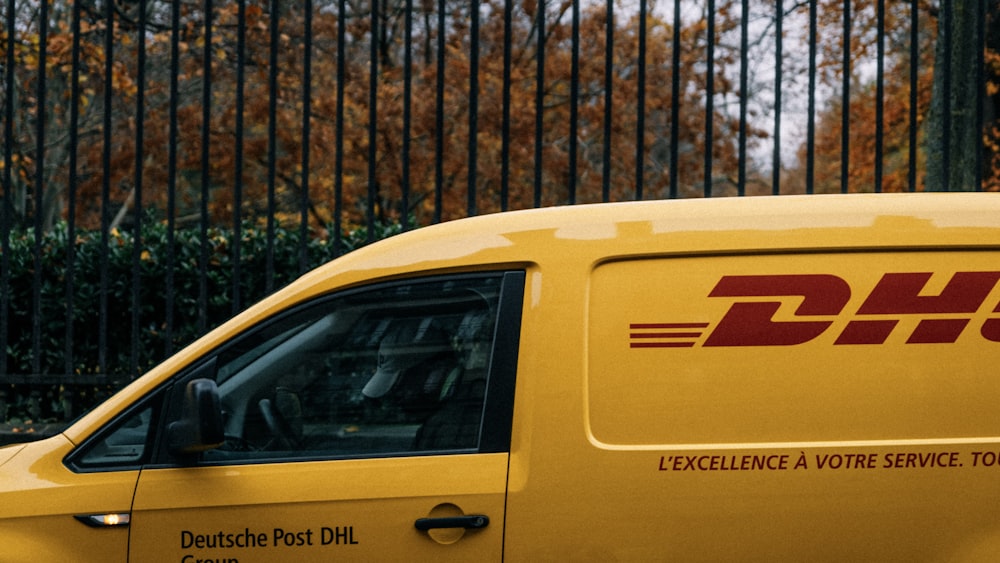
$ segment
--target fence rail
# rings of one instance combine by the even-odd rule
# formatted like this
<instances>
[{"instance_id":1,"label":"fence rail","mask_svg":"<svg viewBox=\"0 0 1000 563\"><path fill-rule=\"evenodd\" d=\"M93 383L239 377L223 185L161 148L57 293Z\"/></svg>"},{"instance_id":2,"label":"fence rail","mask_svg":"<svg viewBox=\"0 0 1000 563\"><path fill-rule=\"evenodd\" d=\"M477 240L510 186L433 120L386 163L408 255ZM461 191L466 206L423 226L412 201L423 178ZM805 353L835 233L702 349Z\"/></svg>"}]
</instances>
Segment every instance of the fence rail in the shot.
<instances>
[{"instance_id":1,"label":"fence rail","mask_svg":"<svg viewBox=\"0 0 1000 563\"><path fill-rule=\"evenodd\" d=\"M69 417L65 389L116 387L210 327L314 265L386 234L468 215L539 206L634 199L838 192L997 189L996 3L977 0L839 2L734 0L687 1L413 0L192 1L4 0L0 37L3 137L0 177L0 422L25 413L33 389L43 418Z\"/></svg>"}]
</instances>

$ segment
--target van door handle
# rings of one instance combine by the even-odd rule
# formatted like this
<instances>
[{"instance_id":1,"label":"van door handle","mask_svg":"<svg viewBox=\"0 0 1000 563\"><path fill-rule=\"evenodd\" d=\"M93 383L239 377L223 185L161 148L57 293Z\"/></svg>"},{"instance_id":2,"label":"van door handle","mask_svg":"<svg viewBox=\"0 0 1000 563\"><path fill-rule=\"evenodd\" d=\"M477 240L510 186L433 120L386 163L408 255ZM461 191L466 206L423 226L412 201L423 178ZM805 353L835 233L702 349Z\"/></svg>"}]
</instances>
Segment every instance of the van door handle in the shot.
<instances>
[{"instance_id":1,"label":"van door handle","mask_svg":"<svg viewBox=\"0 0 1000 563\"><path fill-rule=\"evenodd\" d=\"M455 528L476 529L485 528L489 523L489 517L485 515L480 515L475 514L451 517L429 518L420 518L415 521L415 526L418 530L427 531L425 530L444 528Z\"/></svg>"}]
</instances>

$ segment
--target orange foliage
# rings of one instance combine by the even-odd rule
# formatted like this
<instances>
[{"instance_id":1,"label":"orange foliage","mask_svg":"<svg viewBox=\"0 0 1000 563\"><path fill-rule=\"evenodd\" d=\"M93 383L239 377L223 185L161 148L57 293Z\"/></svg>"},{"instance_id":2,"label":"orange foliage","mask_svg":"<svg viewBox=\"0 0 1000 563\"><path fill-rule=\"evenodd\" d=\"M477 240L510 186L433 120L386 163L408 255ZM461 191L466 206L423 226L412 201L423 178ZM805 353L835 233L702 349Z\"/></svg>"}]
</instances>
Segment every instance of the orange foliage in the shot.
<instances>
[{"instance_id":1,"label":"orange foliage","mask_svg":"<svg viewBox=\"0 0 1000 563\"><path fill-rule=\"evenodd\" d=\"M142 150L141 199L145 211L164 218L172 188L179 221L197 220L202 194L208 193L210 218L218 224L232 221L236 185L242 186L242 216L263 217L272 196L284 221L297 222L302 190L308 188L310 221L321 230L336 218L336 186L341 185L343 210L348 223L364 222L371 187L375 194L374 208L381 217L399 217L404 183L409 191L409 210L420 223L463 216L468 212L470 164L475 165L473 211L480 213L533 206L566 203L573 173L577 202L602 200L604 144L611 142L610 199L631 199L636 191L639 25L632 8L617 7L610 23L604 7L583 7L579 22L576 170L569 170L572 52L571 3L546 5L544 84L536 82L536 56L540 47L533 3L516 4L512 14L508 201L501 201L503 133L503 2L483 1L479 33L478 112L470 117L470 23L467 3L449 4L445 42L443 115L437 116L437 3L418 3L414 13L410 100L404 96L403 10L386 11L381 18L375 96L370 93L370 21L367 13L355 14L345 21L344 68L337 69L337 10L316 10L310 21L313 40L310 91L303 91L305 16L299 4L285 7L272 34L272 15L255 5L246 8L242 138L236 134L239 62L237 5L229 3L214 10L209 43L199 6L180 2L176 111L177 139L170 139L172 39L168 6L151 15L144 33L133 10L116 20L111 81L104 74L104 23L99 14L86 14L79 67L82 90L76 209L78 224L95 227L102 215L125 205L140 177L135 169L137 150ZM651 14L646 20L646 71L643 188L649 198L669 194L670 107L680 103L678 191L682 195L701 193L704 148L705 19L685 24L679 73L681 100L671 99L673 25ZM713 166L720 176L733 177L736 165L735 118L716 108L713 118ZM62 23L46 44L51 75L59 75L59 104L67 103L70 30ZM716 99L731 101L739 95L729 77L737 54L716 45ZM51 155L46 187L55 202L68 199L66 161ZM606 25L614 25L612 108L605 108ZM539 87L543 91L540 186L536 186L536 98ZM22 169L30 170L32 129L23 128L15 151ZM718 34L734 28L735 1L719 2ZM29 87L38 48L24 47L18 69ZM68 109L48 113L50 129L66 132ZM343 74L343 124L337 118L338 69ZM209 122L205 128L202 101L205 80L210 80ZM475 163L470 163L470 125L476 122ZM18 118L27 123L38 108L24 105ZM604 138L604 115L613 113L610 140ZM308 139L302 136L306 100L310 110ZM139 47L145 48L146 72L138 73ZM112 210L102 209L102 191L108 186ZM375 102L374 138L369 133L370 103ZM309 148L308 178L302 172L303 148ZM411 116L409 130L404 130L403 114L409 100ZM338 139L343 145L342 168L337 168ZM177 150L173 175L169 166L171 149ZM103 102L106 88L112 90L110 109ZM110 129L104 129L104 112L110 111ZM440 180L442 205L433 197ZM237 152L243 153L243 166L237 171Z\"/></svg>"},{"instance_id":2,"label":"orange foliage","mask_svg":"<svg viewBox=\"0 0 1000 563\"><path fill-rule=\"evenodd\" d=\"M843 105L840 92L843 75L843 3L839 0L829 0L819 12L819 35L823 56L827 63L821 69L825 83L835 91L817 115L815 146L815 192L841 192L841 174L843 158L848 158L848 192L868 192L876 190L876 168L877 78L871 69L877 62L877 41L879 30L875 3L856 0L851 3L851 42L849 51L851 84L848 153L843 155ZM888 192L924 190L924 124L930 108L938 21L937 4L922 0L916 6L918 18L917 37L917 60L910 60L912 3L886 2L883 27L884 37L882 116L883 129L881 190ZM987 112L983 136L986 164L983 172L983 190L1000 189L1000 131L992 122L998 117ZM994 47L986 46L986 95L995 101L1000 67ZM916 64L916 122L911 124L911 66ZM917 129L915 173L911 181L910 136L914 124ZM797 178L804 174L807 146L803 145L797 153L801 164L792 172Z\"/></svg>"},{"instance_id":3,"label":"orange foliage","mask_svg":"<svg viewBox=\"0 0 1000 563\"><path fill-rule=\"evenodd\" d=\"M612 201L635 198L637 188L638 117L645 117L641 179L645 198L701 195L705 181L705 151L710 149L713 195L735 193L739 154L737 105L752 94L739 91L741 1L719 0L713 15L687 13L678 31L670 17L652 11L642 23L633 6L616 5L610 22L605 6L580 3L578 56L573 55L572 3L515 2L512 14L510 83L504 84L504 2L483 0L477 38L470 38L469 3L448 3L444 34L443 99L438 100L438 2L416 2L413 15L410 97L405 94L405 21L402 6L384 6L379 20L375 92L371 93L371 22L365 8L339 23L335 5L315 10L308 23L301 5L292 2L277 16L254 4L245 8L245 51L238 49L239 12L235 2L215 8L208 42L204 15L196 3L180 3L179 57L173 61L170 4L159 5L142 32L133 5L115 19L111 74L105 77L104 35L110 31L101 14L85 13L80 36L76 220L91 228L127 202L141 176L143 209L164 219L172 192L179 221L197 221L205 193L212 222L231 223L239 185L243 218L265 217L271 197L283 222L295 224L306 188L310 222L320 233L337 218L338 191L346 224L364 223L370 205L380 219L412 214L420 224L463 216L469 212L470 168L474 164L472 212L602 200L606 176ZM873 2L851 3L849 185L852 192L874 190L876 99L872 69L879 31L885 31L882 190L909 190L909 31L910 3L888 2L883 30L878 28ZM844 5L841 0L818 0L818 91L814 192L840 191ZM68 14L59 13L47 40L47 142L45 186L51 207L65 215L70 181L67 152L73 43ZM33 120L41 106L35 95L40 57L37 22L26 14L14 45L19 94L12 162L16 184L29 194L36 179ZM929 108L935 23L930 0L919 3L917 127ZM769 139L767 96L753 100L747 132L751 152ZM1000 188L1000 128L989 126L985 138L990 167L985 185ZM798 26L809 3L789 8L784 36L808 45L807 31ZM712 147L706 147L706 95L709 41L713 47ZM767 192L767 171L759 155L748 160L750 193ZM789 49L782 64L790 83L802 84L806 57ZM575 170L569 167L574 60L578 77ZM803 140L798 165L783 173L795 190L803 185L806 145ZM639 107L640 30L646 36L644 106ZM755 23L774 17L772 2L751 1ZM504 163L503 98L509 87L509 157ZM304 85L306 25L312 33L311 84ZM536 113L539 88L542 92L541 162L536 162ZM987 58L992 96L996 96L999 59L991 50ZM613 26L612 83L605 84L608 25ZM472 64L478 64L478 110L471 116ZM338 68L338 29L344 25L344 68ZM544 43L538 40L537 9L546 9ZM544 83L536 83L538 49L545 54ZM680 66L673 68L675 30L681 35ZM206 79L210 85L208 124L203 124ZM671 186L671 155L677 154L677 186ZM171 101L171 65L176 65L177 97ZM475 162L470 162L470 125L475 124ZM138 73L139 48L145 48L146 70ZM343 89L343 122L337 116L339 87ZM176 112L177 138L171 139L172 102ZM307 102L310 114L308 137L302 131ZM471 60L471 40L478 40L478 60ZM509 181L506 202L500 185L506 171ZM610 170L604 170L604 152L610 142ZM604 118L611 114L610 138L605 139ZM303 149L308 149L308 176L303 176ZM672 105L679 104L679 122L671 123ZM112 208L102 208L105 185ZM678 132L678 146L670 147L673 128ZM681 98L671 96L675 75ZM606 89L611 88L611 106L604 105ZM171 150L176 150L176 167L169 167ZM407 211L402 209L404 189L409 194ZM141 175L134 169L141 149ZM434 199L440 181L441 203ZM111 107L103 104L109 88Z\"/></svg>"}]
</instances>

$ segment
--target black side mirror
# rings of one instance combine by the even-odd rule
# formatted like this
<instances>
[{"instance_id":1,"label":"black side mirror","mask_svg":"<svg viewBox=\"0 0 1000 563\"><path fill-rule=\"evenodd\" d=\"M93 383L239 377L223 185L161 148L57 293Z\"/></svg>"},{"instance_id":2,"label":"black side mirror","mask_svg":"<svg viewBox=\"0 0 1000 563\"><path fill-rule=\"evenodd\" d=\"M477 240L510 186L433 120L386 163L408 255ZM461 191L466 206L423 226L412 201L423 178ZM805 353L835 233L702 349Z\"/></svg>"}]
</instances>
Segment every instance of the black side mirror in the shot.
<instances>
[{"instance_id":1,"label":"black side mirror","mask_svg":"<svg viewBox=\"0 0 1000 563\"><path fill-rule=\"evenodd\" d=\"M224 441L223 419L220 398L215 381L210 379L196 379L189 382L186 387L183 402L183 413L180 419L170 423L167 427L167 442L170 453L176 456L189 456L219 447Z\"/></svg>"}]
</instances>

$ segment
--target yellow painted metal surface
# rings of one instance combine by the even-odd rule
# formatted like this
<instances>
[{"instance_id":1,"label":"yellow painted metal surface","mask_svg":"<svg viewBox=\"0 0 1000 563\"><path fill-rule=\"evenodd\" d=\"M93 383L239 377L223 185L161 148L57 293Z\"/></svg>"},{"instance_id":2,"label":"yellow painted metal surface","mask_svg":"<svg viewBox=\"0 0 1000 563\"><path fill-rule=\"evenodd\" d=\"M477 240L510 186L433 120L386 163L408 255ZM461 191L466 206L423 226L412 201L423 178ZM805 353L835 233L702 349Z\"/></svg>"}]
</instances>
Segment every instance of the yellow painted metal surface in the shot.
<instances>
[{"instance_id":1,"label":"yellow painted metal surface","mask_svg":"<svg viewBox=\"0 0 1000 563\"><path fill-rule=\"evenodd\" d=\"M63 465L62 460L73 446L60 435L47 440L26 445L0 468L0 545L0 561L13 563L27 561L125 561L128 553L128 529L124 527L93 528L80 522L74 517L82 515L129 512L139 471L130 471L90 474L74 474Z\"/></svg>"},{"instance_id":2,"label":"yellow painted metal surface","mask_svg":"<svg viewBox=\"0 0 1000 563\"><path fill-rule=\"evenodd\" d=\"M367 460L348 460L149 470L141 477L133 510L131 548L132 560L165 562L234 559L243 562L358 560L398 561L499 560L501 554L507 454L489 454ZM491 525L479 530L461 530L464 535L442 543L414 527L416 520L431 515L443 505L455 506L459 514L492 514Z\"/></svg>"},{"instance_id":3,"label":"yellow painted metal surface","mask_svg":"<svg viewBox=\"0 0 1000 563\"><path fill-rule=\"evenodd\" d=\"M128 543L138 561L230 558L242 561L322 558L434 559L444 552L470 559L544 560L817 561L994 561L1000 559L1000 389L995 366L1000 336L1000 198L993 193L761 198L621 204L538 210L481 217L418 230L357 251L311 273L214 331L143 377L55 439L26 447L0 467L0 560L57 559L66 545L85 545L103 561L124 560ZM508 269L526 270L511 454L147 469L142 472L75 474L62 465L62 458L129 405L208 352L275 313L329 291L433 273ZM411 525L416 517L481 511L503 512L503 525L469 532L458 541L419 533ZM90 529L72 519L73 513L129 510L131 528Z\"/></svg>"},{"instance_id":4,"label":"yellow painted metal surface","mask_svg":"<svg viewBox=\"0 0 1000 563\"><path fill-rule=\"evenodd\" d=\"M725 444L947 439L1000 435L1000 379L984 368L984 352L1000 345L1000 311L1000 252L930 252L823 253L653 259L605 263L594 269L589 297L587 386L590 428L594 441L611 447L627 445Z\"/></svg>"}]
</instances>

